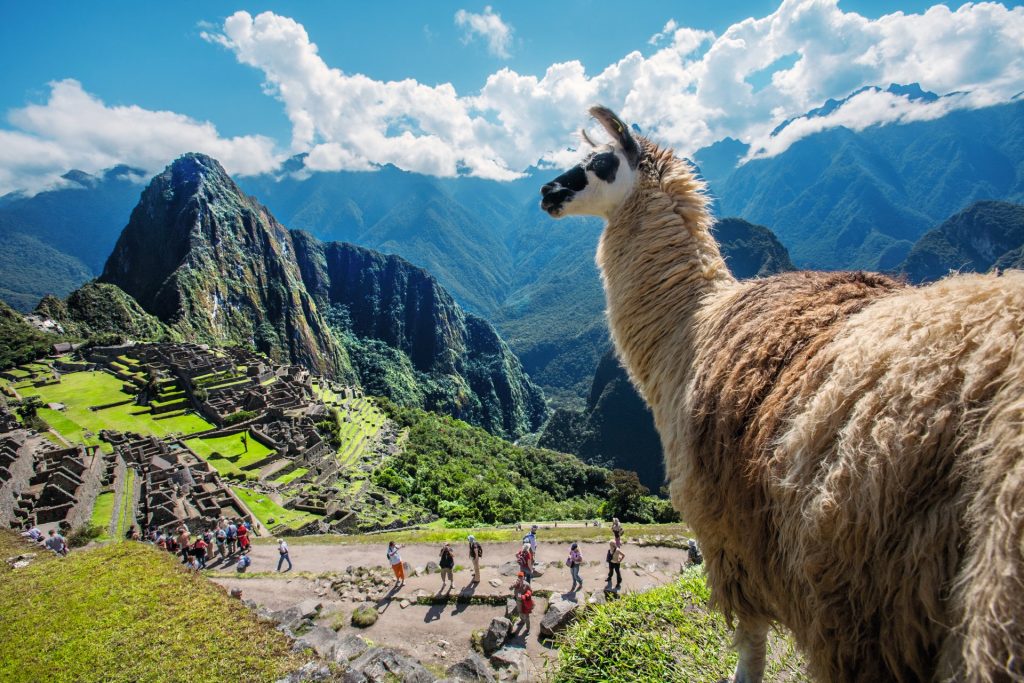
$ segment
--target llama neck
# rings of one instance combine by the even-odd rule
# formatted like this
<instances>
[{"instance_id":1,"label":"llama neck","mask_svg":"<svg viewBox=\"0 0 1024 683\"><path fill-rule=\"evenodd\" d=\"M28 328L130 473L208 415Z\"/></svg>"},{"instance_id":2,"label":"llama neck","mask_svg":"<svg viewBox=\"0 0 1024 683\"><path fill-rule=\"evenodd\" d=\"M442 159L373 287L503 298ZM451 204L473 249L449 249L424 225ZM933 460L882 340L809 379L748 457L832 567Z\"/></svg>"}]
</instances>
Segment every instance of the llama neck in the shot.
<instances>
[{"instance_id":1,"label":"llama neck","mask_svg":"<svg viewBox=\"0 0 1024 683\"><path fill-rule=\"evenodd\" d=\"M652 407L659 403L658 387L651 381L661 365L668 362L676 371L689 368L694 350L693 339L694 317L707 298L736 284L709 229L712 222L702 184L685 163L673 159L666 169L642 186L610 219L599 244L597 259L605 287L610 328L618 351L638 387Z\"/></svg>"}]
</instances>

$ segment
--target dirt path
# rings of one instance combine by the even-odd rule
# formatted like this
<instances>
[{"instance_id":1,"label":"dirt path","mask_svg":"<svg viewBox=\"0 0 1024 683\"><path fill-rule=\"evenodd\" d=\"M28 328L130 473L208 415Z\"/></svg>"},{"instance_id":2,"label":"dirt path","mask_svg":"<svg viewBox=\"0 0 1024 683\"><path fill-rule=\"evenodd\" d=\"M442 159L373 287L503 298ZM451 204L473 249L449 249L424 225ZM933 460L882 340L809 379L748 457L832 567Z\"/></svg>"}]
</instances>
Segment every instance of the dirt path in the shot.
<instances>
[{"instance_id":1,"label":"dirt path","mask_svg":"<svg viewBox=\"0 0 1024 683\"><path fill-rule=\"evenodd\" d=\"M256 545L252 552L251 578L216 577L212 580L228 588L240 588L244 596L274 610L283 609L310 597L324 604L320 620L328 624L340 619L343 632L353 632L376 643L392 646L406 651L439 671L464 658L471 651L470 638L473 631L485 628L493 618L504 614L503 599L510 594L514 571L506 564L513 561L519 543L494 543L485 545L480 584L471 584L472 572L465 543L455 546L457 568L454 589L446 590L444 595L493 599L499 604L415 604L418 596L441 596L439 574L409 576L404 587L396 589L392 580L380 586L354 587L339 593L331 589L329 580L312 577L327 575L347 576L348 569L379 567L377 575L391 577L385 557L386 545L305 545L292 543L289 548L294 570L276 575L277 546ZM539 544L538 557L544 568L533 584L535 591L553 591L552 599L562 596L584 601L593 591L603 592L606 586L605 543L582 543L584 592L575 596L565 593L573 583L568 569L563 564L569 544ZM626 556L622 570L622 592L642 591L675 579L685 562L685 550L650 546L640 547L623 545ZM545 668L545 660L557 658L557 650L538 639L540 621L548 602L540 598L535 609L531 637L514 640L510 645L525 648L536 674ZM415 570L439 558L440 544L407 544L401 550L402 559ZM347 620L355 606L366 600L376 603L380 617L372 627L356 630Z\"/></svg>"}]
</instances>

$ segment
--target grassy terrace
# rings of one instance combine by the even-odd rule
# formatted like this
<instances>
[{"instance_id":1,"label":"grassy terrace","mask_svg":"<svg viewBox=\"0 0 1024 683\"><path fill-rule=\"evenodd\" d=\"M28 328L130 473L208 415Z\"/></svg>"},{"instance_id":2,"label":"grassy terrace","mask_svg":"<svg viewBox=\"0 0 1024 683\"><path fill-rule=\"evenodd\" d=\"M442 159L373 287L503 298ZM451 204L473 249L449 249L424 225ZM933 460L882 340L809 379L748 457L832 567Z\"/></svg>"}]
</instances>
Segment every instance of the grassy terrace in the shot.
<instances>
[{"instance_id":1,"label":"grassy terrace","mask_svg":"<svg viewBox=\"0 0 1024 683\"><path fill-rule=\"evenodd\" d=\"M91 520L91 525L100 527L103 531L95 540L102 541L110 539L109 530L112 517L114 513L114 504L115 494L112 492L105 492L98 495L93 508Z\"/></svg>"},{"instance_id":2,"label":"grassy terrace","mask_svg":"<svg viewBox=\"0 0 1024 683\"><path fill-rule=\"evenodd\" d=\"M273 501L267 495L239 486L231 486L234 491L248 508L259 520L264 527L269 528L282 524L291 528L298 528L320 517L306 512L286 509ZM274 519L273 524L268 520Z\"/></svg>"},{"instance_id":3,"label":"grassy terrace","mask_svg":"<svg viewBox=\"0 0 1024 683\"><path fill-rule=\"evenodd\" d=\"M732 633L720 615L709 608L710 593L701 568L687 570L678 582L642 593L632 593L604 605L587 607L581 619L561 635L558 667L553 678L555 683L659 681L683 683L729 679L738 658L731 647ZM789 637L773 632L769 638L768 661L765 680L781 683L809 683L802 660Z\"/></svg>"},{"instance_id":4,"label":"grassy terrace","mask_svg":"<svg viewBox=\"0 0 1024 683\"><path fill-rule=\"evenodd\" d=\"M132 396L121 390L122 381L106 372L92 371L64 374L58 384L39 387L19 386L18 391L23 397L39 396L43 403L62 403L67 407L64 412L41 409L38 415L70 442L100 445L98 434L101 429L129 431L161 437L173 434L187 434L210 429L214 426L196 414L182 414L161 419L153 416L145 409L132 403L94 411L89 407L131 400ZM93 436L85 437L84 432L91 432ZM108 451L110 445L102 444Z\"/></svg>"},{"instance_id":5,"label":"grassy terrace","mask_svg":"<svg viewBox=\"0 0 1024 683\"><path fill-rule=\"evenodd\" d=\"M223 476L242 476L244 468L270 455L273 451L254 439L251 434L248 434L248 452L243 445L240 434L211 438L200 438L190 439L185 442L195 453L206 460Z\"/></svg>"},{"instance_id":6,"label":"grassy terrace","mask_svg":"<svg viewBox=\"0 0 1024 683\"><path fill-rule=\"evenodd\" d=\"M175 557L138 543L118 543L85 552L75 552L66 559L37 562L26 568L4 572L0 588L0 652L0 681L88 682L181 681L225 682L278 680L303 662L289 651L289 641L210 581L181 568ZM3 549L16 543L9 532L1 532Z\"/></svg>"},{"instance_id":7,"label":"grassy terrace","mask_svg":"<svg viewBox=\"0 0 1024 683\"><path fill-rule=\"evenodd\" d=\"M299 467L272 480L276 483L283 484L287 484L296 479L306 474L309 470L307 468Z\"/></svg>"}]
</instances>

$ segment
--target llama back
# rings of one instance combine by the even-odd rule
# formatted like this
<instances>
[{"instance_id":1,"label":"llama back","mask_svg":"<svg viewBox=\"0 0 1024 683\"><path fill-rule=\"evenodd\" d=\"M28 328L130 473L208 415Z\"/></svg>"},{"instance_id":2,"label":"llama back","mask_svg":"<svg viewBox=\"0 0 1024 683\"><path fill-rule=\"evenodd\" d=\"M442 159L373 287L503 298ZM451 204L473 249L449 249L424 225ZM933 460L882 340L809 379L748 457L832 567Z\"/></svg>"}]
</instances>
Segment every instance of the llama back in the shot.
<instances>
[{"instance_id":1,"label":"llama back","mask_svg":"<svg viewBox=\"0 0 1024 683\"><path fill-rule=\"evenodd\" d=\"M1002 276L959 276L922 288L908 288L881 276L851 273L795 273L750 283L710 304L698 331L695 367L674 417L655 409L666 447L674 500L704 542L713 586L729 587L714 596L727 614L762 616L787 622L807 651L813 673L823 680L931 680L941 658L948 672L968 671L970 680L988 680L1024 647L1024 636L1011 606L1024 604L1021 549L1024 482L1021 381L1024 376L1024 273L1012 271ZM964 642L945 640L955 625ZM1009 666L1022 676L1020 659Z\"/></svg>"}]
</instances>

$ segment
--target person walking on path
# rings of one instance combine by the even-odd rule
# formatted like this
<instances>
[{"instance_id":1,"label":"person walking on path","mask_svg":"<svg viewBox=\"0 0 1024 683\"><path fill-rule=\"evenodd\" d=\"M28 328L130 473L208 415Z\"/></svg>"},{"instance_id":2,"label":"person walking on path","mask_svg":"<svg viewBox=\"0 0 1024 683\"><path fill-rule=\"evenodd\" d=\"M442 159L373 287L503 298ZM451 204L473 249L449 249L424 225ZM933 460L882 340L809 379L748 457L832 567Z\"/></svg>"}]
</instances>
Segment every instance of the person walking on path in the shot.
<instances>
[{"instance_id":1,"label":"person walking on path","mask_svg":"<svg viewBox=\"0 0 1024 683\"><path fill-rule=\"evenodd\" d=\"M517 554L516 559L520 567L520 571L524 574L526 581L532 583L532 579L534 563L534 555L528 542L524 542L523 546Z\"/></svg>"},{"instance_id":2,"label":"person walking on path","mask_svg":"<svg viewBox=\"0 0 1024 683\"><path fill-rule=\"evenodd\" d=\"M237 548L237 539L238 529L233 521L229 521L226 529L227 537L228 551L229 555L235 555Z\"/></svg>"},{"instance_id":3,"label":"person walking on path","mask_svg":"<svg viewBox=\"0 0 1024 683\"><path fill-rule=\"evenodd\" d=\"M472 562L474 575L472 583L478 583L481 581L480 566L480 559L482 558L483 552L482 546L476 541L473 535L468 535L469 549L469 556Z\"/></svg>"},{"instance_id":4,"label":"person walking on path","mask_svg":"<svg viewBox=\"0 0 1024 683\"><path fill-rule=\"evenodd\" d=\"M523 544L529 544L532 555L536 558L537 548L536 532L538 531L538 525L533 525L530 531L523 539Z\"/></svg>"},{"instance_id":5,"label":"person walking on path","mask_svg":"<svg viewBox=\"0 0 1024 683\"><path fill-rule=\"evenodd\" d=\"M519 601L519 619L516 625L515 633L520 635L520 630L524 625L526 629L522 631L521 635L525 636L529 635L531 627L531 616L534 606L534 602L531 588L527 585L526 589L520 594Z\"/></svg>"},{"instance_id":6,"label":"person walking on path","mask_svg":"<svg viewBox=\"0 0 1024 683\"><path fill-rule=\"evenodd\" d=\"M449 583L449 591L453 588L454 553L450 543L446 541L441 550L439 564L442 581L441 590L444 590L446 577Z\"/></svg>"},{"instance_id":7,"label":"person walking on path","mask_svg":"<svg viewBox=\"0 0 1024 683\"><path fill-rule=\"evenodd\" d=\"M284 538L281 538L278 543L279 557L279 561L277 567L277 571L280 572L283 563L287 561L288 567L286 571L292 570L292 563L290 559L288 546Z\"/></svg>"},{"instance_id":8,"label":"person walking on path","mask_svg":"<svg viewBox=\"0 0 1024 683\"><path fill-rule=\"evenodd\" d=\"M250 544L249 531L244 524L239 524L237 527L237 535L240 551L243 555L249 553Z\"/></svg>"},{"instance_id":9,"label":"person walking on path","mask_svg":"<svg viewBox=\"0 0 1024 683\"><path fill-rule=\"evenodd\" d=\"M218 525L218 527L215 536L217 553L220 557L221 561L225 561L227 554L226 547L227 537L225 528Z\"/></svg>"},{"instance_id":10,"label":"person walking on path","mask_svg":"<svg viewBox=\"0 0 1024 683\"><path fill-rule=\"evenodd\" d=\"M192 553L195 560L195 569L205 569L206 567L207 545L203 537L199 536L192 547Z\"/></svg>"},{"instance_id":11,"label":"person walking on path","mask_svg":"<svg viewBox=\"0 0 1024 683\"><path fill-rule=\"evenodd\" d=\"M190 546L191 538L190 534L185 526L179 526L177 532L177 543L182 559L183 564L189 564Z\"/></svg>"},{"instance_id":12,"label":"person walking on path","mask_svg":"<svg viewBox=\"0 0 1024 683\"><path fill-rule=\"evenodd\" d=\"M580 575L580 568L583 562L583 558L577 543L572 543L566 563L570 569L573 579L573 584L570 592L575 592L578 588L583 589L583 581Z\"/></svg>"},{"instance_id":13,"label":"person walking on path","mask_svg":"<svg viewBox=\"0 0 1024 683\"><path fill-rule=\"evenodd\" d=\"M524 572L519 571L517 577L511 588L514 605L512 613L508 617L512 619L516 619L520 616L521 596L531 586L526 580Z\"/></svg>"},{"instance_id":14,"label":"person walking on path","mask_svg":"<svg viewBox=\"0 0 1024 683\"><path fill-rule=\"evenodd\" d=\"M621 547L622 542L621 538L623 533L623 528L618 518L613 518L612 523L611 529L614 536L614 541L617 546Z\"/></svg>"},{"instance_id":15,"label":"person walking on path","mask_svg":"<svg viewBox=\"0 0 1024 683\"><path fill-rule=\"evenodd\" d=\"M613 571L616 577L616 581L615 590L620 589L622 581L621 573L620 569L621 563L625 556L621 548L614 540L609 543L609 548L606 559L608 566L608 574L606 582L610 587L613 573Z\"/></svg>"},{"instance_id":16,"label":"person walking on path","mask_svg":"<svg viewBox=\"0 0 1024 683\"><path fill-rule=\"evenodd\" d=\"M688 558L690 565L696 566L703 563L703 557L699 549L695 539L688 539Z\"/></svg>"},{"instance_id":17,"label":"person walking on path","mask_svg":"<svg viewBox=\"0 0 1024 683\"><path fill-rule=\"evenodd\" d=\"M404 585L405 576L403 563L399 554L400 547L394 541L390 541L388 547L386 554L388 560L396 578L396 586Z\"/></svg>"}]
</instances>

